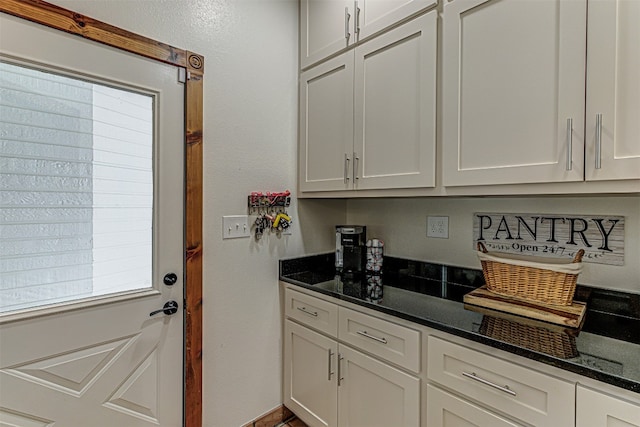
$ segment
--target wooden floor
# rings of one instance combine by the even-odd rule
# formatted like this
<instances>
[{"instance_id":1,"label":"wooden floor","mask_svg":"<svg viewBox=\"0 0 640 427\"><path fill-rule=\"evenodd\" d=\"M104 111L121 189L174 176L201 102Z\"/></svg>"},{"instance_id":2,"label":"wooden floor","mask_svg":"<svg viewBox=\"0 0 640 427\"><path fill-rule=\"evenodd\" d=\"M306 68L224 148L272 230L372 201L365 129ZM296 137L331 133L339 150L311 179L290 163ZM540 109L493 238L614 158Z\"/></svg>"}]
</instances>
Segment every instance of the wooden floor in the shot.
<instances>
[{"instance_id":1,"label":"wooden floor","mask_svg":"<svg viewBox=\"0 0 640 427\"><path fill-rule=\"evenodd\" d=\"M243 427L308 427L307 425L295 416L296 415L283 405L281 406L244 425Z\"/></svg>"},{"instance_id":2,"label":"wooden floor","mask_svg":"<svg viewBox=\"0 0 640 427\"><path fill-rule=\"evenodd\" d=\"M307 425L301 421L301 420L296 417L295 418L288 420L284 423L279 425L278 427L307 427Z\"/></svg>"}]
</instances>

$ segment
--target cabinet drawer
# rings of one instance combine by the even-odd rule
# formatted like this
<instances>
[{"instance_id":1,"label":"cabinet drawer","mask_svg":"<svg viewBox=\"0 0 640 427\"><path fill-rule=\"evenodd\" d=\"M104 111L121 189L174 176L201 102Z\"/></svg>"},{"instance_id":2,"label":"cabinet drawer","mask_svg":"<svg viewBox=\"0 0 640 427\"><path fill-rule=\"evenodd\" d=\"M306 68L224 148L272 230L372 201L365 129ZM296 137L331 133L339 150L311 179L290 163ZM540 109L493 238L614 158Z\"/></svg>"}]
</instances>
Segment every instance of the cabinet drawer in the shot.
<instances>
[{"instance_id":1,"label":"cabinet drawer","mask_svg":"<svg viewBox=\"0 0 640 427\"><path fill-rule=\"evenodd\" d=\"M502 418L495 414L458 397L443 391L431 385L427 385L427 426L432 427L465 426L468 427L521 427L520 425Z\"/></svg>"},{"instance_id":2,"label":"cabinet drawer","mask_svg":"<svg viewBox=\"0 0 640 427\"><path fill-rule=\"evenodd\" d=\"M475 350L431 336L428 339L427 374L429 379L483 404L530 424L538 426L574 426L575 414L575 384L505 361Z\"/></svg>"},{"instance_id":3,"label":"cabinet drawer","mask_svg":"<svg viewBox=\"0 0 640 427\"><path fill-rule=\"evenodd\" d=\"M336 337L337 333L338 314L337 305L290 289L285 289L285 315L290 318L324 333Z\"/></svg>"},{"instance_id":4,"label":"cabinet drawer","mask_svg":"<svg viewBox=\"0 0 640 427\"><path fill-rule=\"evenodd\" d=\"M339 339L363 350L417 373L420 371L420 332L415 330L363 314L343 307L339 307L339 326L338 335Z\"/></svg>"}]
</instances>

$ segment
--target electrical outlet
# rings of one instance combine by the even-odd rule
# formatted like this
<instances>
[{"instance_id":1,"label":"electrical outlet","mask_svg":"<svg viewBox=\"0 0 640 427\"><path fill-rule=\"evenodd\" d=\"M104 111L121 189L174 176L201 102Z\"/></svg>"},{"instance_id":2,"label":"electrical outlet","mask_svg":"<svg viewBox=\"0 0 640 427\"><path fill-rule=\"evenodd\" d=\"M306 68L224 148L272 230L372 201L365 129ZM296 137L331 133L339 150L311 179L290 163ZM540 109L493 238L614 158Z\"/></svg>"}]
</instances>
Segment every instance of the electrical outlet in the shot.
<instances>
[{"instance_id":1,"label":"electrical outlet","mask_svg":"<svg viewBox=\"0 0 640 427\"><path fill-rule=\"evenodd\" d=\"M251 229L248 218L248 215L234 215L230 216L223 216L223 239L240 238L250 237Z\"/></svg>"},{"instance_id":2,"label":"electrical outlet","mask_svg":"<svg viewBox=\"0 0 640 427\"><path fill-rule=\"evenodd\" d=\"M442 238L448 239L448 226L449 218L446 216L427 216L427 237Z\"/></svg>"}]
</instances>

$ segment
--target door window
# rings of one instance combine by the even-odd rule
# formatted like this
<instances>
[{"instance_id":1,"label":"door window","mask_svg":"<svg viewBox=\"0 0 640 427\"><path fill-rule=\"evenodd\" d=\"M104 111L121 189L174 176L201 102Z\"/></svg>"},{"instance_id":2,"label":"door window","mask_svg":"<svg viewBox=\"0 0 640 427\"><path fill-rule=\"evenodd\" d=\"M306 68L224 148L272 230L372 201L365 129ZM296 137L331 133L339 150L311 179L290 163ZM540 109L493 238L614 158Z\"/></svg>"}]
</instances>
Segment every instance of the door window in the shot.
<instances>
[{"instance_id":1,"label":"door window","mask_svg":"<svg viewBox=\"0 0 640 427\"><path fill-rule=\"evenodd\" d=\"M0 61L0 313L130 291L152 288L153 230L153 197L154 95L85 80L77 77Z\"/></svg>"}]
</instances>

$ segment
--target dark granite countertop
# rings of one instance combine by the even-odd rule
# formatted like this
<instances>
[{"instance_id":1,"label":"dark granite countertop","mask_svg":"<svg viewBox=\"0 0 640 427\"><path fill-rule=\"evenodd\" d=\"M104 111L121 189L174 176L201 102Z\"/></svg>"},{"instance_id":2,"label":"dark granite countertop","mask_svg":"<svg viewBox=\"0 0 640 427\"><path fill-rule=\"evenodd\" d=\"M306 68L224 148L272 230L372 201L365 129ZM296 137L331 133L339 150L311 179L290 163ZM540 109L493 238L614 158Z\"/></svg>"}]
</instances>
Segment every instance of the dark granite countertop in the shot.
<instances>
[{"instance_id":1,"label":"dark granite countertop","mask_svg":"<svg viewBox=\"0 0 640 427\"><path fill-rule=\"evenodd\" d=\"M640 394L640 294L632 294L578 285L574 299L587 302L587 311L583 326L579 329L568 328L462 303L465 294L484 284L482 271L385 256L383 274L378 276L353 277L336 275L334 267L334 255L330 253L280 261L280 280L327 295L468 339L629 390Z\"/></svg>"}]
</instances>

